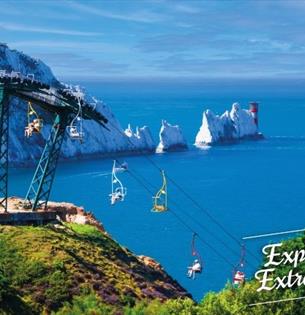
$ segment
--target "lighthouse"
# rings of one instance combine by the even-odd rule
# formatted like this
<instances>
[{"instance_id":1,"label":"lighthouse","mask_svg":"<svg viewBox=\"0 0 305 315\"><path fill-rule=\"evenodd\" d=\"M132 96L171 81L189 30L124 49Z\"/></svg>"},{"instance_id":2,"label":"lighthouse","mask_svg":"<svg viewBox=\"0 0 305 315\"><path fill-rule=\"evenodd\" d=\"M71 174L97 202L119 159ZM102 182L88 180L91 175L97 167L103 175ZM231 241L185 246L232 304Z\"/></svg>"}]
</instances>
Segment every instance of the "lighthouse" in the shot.
<instances>
[{"instance_id":1,"label":"lighthouse","mask_svg":"<svg viewBox=\"0 0 305 315\"><path fill-rule=\"evenodd\" d=\"M257 127L258 129L258 109L259 105L258 102L250 102L249 105L249 110L252 115L252 116Z\"/></svg>"}]
</instances>

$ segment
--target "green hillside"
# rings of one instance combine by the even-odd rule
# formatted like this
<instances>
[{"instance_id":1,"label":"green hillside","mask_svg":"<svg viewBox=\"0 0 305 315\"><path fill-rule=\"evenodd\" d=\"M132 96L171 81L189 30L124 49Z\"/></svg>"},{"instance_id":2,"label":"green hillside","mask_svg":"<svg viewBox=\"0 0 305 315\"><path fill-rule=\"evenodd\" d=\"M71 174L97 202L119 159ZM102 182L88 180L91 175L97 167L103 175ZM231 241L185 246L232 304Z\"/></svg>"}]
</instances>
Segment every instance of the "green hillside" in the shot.
<instances>
[{"instance_id":1,"label":"green hillside","mask_svg":"<svg viewBox=\"0 0 305 315\"><path fill-rule=\"evenodd\" d=\"M234 289L229 283L221 292L209 292L198 305L192 300L181 286L156 265L146 265L136 256L115 242L104 232L95 227L88 225L66 224L65 226L53 225L42 227L0 227L0 314L38 314L69 315L168 315L250 315L305 315L305 300L282 302L266 305L250 306L250 304L305 296L305 285L295 286L289 289L275 289L269 292L256 292L260 284L255 280L250 280L241 289ZM283 242L282 251L290 252L304 249L305 236L300 236ZM293 266L283 265L276 269L273 276L284 277ZM301 275L305 274L305 264L302 262L292 271Z\"/></svg>"},{"instance_id":2,"label":"green hillside","mask_svg":"<svg viewBox=\"0 0 305 315\"><path fill-rule=\"evenodd\" d=\"M92 295L105 304L118 306L133 305L136 301L144 299L152 300L157 298L161 300L189 296L185 290L159 267L146 265L136 256L113 240L105 233L90 225L66 224L65 226L59 225L52 225L41 227L16 227L4 226L0 227L0 314L40 314L58 310L65 301L69 301L78 296Z\"/></svg>"}]
</instances>

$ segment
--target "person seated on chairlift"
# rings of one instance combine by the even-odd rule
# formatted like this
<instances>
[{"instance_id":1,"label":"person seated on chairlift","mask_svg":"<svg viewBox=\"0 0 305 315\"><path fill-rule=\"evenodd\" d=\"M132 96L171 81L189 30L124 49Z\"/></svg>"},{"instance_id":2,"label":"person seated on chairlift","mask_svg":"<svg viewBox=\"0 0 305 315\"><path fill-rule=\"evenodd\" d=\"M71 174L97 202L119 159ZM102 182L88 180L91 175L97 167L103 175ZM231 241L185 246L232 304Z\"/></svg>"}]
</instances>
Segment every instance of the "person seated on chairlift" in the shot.
<instances>
[{"instance_id":1,"label":"person seated on chairlift","mask_svg":"<svg viewBox=\"0 0 305 315\"><path fill-rule=\"evenodd\" d=\"M201 273L202 269L201 265L198 259L195 259L193 263L193 265L188 267L188 277L194 279L195 279L196 272L197 273Z\"/></svg>"},{"instance_id":2,"label":"person seated on chairlift","mask_svg":"<svg viewBox=\"0 0 305 315\"><path fill-rule=\"evenodd\" d=\"M71 126L73 127L70 127L70 136L73 137L79 137L80 136L79 132L78 132L76 127L75 126Z\"/></svg>"},{"instance_id":3,"label":"person seated on chairlift","mask_svg":"<svg viewBox=\"0 0 305 315\"><path fill-rule=\"evenodd\" d=\"M111 193L111 203L112 205L116 203L118 201L119 201L123 200L124 196L122 193L121 189L119 188L118 187L112 195Z\"/></svg>"},{"instance_id":4,"label":"person seated on chairlift","mask_svg":"<svg viewBox=\"0 0 305 315\"><path fill-rule=\"evenodd\" d=\"M120 167L123 171L126 171L128 168L128 164L125 162L123 162Z\"/></svg>"},{"instance_id":5,"label":"person seated on chairlift","mask_svg":"<svg viewBox=\"0 0 305 315\"><path fill-rule=\"evenodd\" d=\"M245 274L241 271L237 270L237 271L234 276L233 281L233 286L238 288L243 285L243 284L245 281Z\"/></svg>"},{"instance_id":6,"label":"person seated on chairlift","mask_svg":"<svg viewBox=\"0 0 305 315\"><path fill-rule=\"evenodd\" d=\"M33 132L38 133L41 131L42 125L42 120L38 118L36 118L36 120L35 118L31 124L33 127Z\"/></svg>"},{"instance_id":7,"label":"person seated on chairlift","mask_svg":"<svg viewBox=\"0 0 305 315\"><path fill-rule=\"evenodd\" d=\"M83 132L78 131L77 127L75 126L71 126L69 130L69 134L72 139L79 139L79 140L82 145L83 141L83 136L84 136Z\"/></svg>"},{"instance_id":8,"label":"person seated on chairlift","mask_svg":"<svg viewBox=\"0 0 305 315\"><path fill-rule=\"evenodd\" d=\"M115 172L118 173L124 172L128 170L128 164L125 162L123 162L120 166L115 168Z\"/></svg>"},{"instance_id":9,"label":"person seated on chairlift","mask_svg":"<svg viewBox=\"0 0 305 315\"><path fill-rule=\"evenodd\" d=\"M166 205L154 205L153 209L157 212L159 211L160 212L166 211L168 209L164 206ZM159 197L156 198L159 199Z\"/></svg>"},{"instance_id":10,"label":"person seated on chairlift","mask_svg":"<svg viewBox=\"0 0 305 315\"><path fill-rule=\"evenodd\" d=\"M30 137L32 136L34 129L33 123L29 123L27 127L25 127L25 136L29 138Z\"/></svg>"},{"instance_id":11,"label":"person seated on chairlift","mask_svg":"<svg viewBox=\"0 0 305 315\"><path fill-rule=\"evenodd\" d=\"M32 121L34 122L29 123L27 127L25 129L25 136L27 137L31 137L33 133L40 133L42 126L42 120L38 118L37 118Z\"/></svg>"}]
</instances>

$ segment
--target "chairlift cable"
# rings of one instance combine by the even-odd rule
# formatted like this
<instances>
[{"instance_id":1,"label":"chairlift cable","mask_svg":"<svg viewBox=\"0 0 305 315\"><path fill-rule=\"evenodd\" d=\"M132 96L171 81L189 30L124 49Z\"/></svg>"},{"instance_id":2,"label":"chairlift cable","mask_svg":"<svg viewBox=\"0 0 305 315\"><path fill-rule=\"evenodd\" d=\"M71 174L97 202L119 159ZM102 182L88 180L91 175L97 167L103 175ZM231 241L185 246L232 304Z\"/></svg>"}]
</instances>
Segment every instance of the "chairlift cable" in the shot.
<instances>
[{"instance_id":1,"label":"chairlift cable","mask_svg":"<svg viewBox=\"0 0 305 315\"><path fill-rule=\"evenodd\" d=\"M173 200L169 198L168 198L171 204L175 205L175 208L178 209L186 216L199 226L201 229L209 234L220 243L228 250L235 255L239 257L240 257L240 253L238 253L233 249L229 246L220 238L214 233L204 226L198 221L196 220L179 206L179 204ZM131 171L129 168L129 173L135 178L136 178L135 173L138 177L142 177L142 180L140 181L137 178L138 182L139 182L143 185L143 181L145 181L142 176L134 171L135 170ZM247 262L248 265L254 268L256 267L251 263L244 258L244 262ZM201 238L197 232L193 229L192 228L192 232L196 234L199 240ZM151 194L153 193L145 184L146 190L148 190ZM168 211L172 212L177 218L177 214L174 214L171 207ZM150 182L146 180L153 188L154 186ZM206 241L200 240L205 243L206 243ZM180 220L184 220L182 219L180 217Z\"/></svg>"},{"instance_id":2,"label":"chairlift cable","mask_svg":"<svg viewBox=\"0 0 305 315\"><path fill-rule=\"evenodd\" d=\"M184 196L190 200L194 205L208 216L211 220L215 224L228 236L236 243L237 243L240 248L243 244L230 232L215 218L212 215L209 211L204 208L187 192L177 183L171 177L167 175L167 179L168 178L170 182L172 182L175 187L182 192ZM162 172L162 170L149 156L145 155L142 156L149 161L153 166L161 172ZM125 136L126 136L126 134L116 126L110 121L109 120L109 124L120 133ZM260 260L250 251L247 252L258 262L260 262ZM130 144L136 148L135 144L131 141L129 137L127 137L127 139Z\"/></svg>"},{"instance_id":3,"label":"chairlift cable","mask_svg":"<svg viewBox=\"0 0 305 315\"><path fill-rule=\"evenodd\" d=\"M244 245L217 220L212 216L210 212L202 207L198 202L175 181L169 176L167 175L168 180L173 183L175 187L179 189L188 199L192 201L192 203L196 205L196 207L203 211L218 227L232 239L241 247ZM159 170L160 170L160 168L152 159L147 156L144 156L151 164ZM261 261L250 251L248 251L252 257L256 259L259 263Z\"/></svg>"},{"instance_id":4,"label":"chairlift cable","mask_svg":"<svg viewBox=\"0 0 305 315\"><path fill-rule=\"evenodd\" d=\"M178 216L176 212L174 212L171 208L170 211L176 218L178 220L191 232L194 233L196 233L198 237L198 241L199 239L201 241L203 245L205 245L211 249L212 251L226 262L232 267L234 267L234 263L233 265L228 259L212 246L207 242L203 240L199 234L195 231Z\"/></svg>"},{"instance_id":5,"label":"chairlift cable","mask_svg":"<svg viewBox=\"0 0 305 315\"><path fill-rule=\"evenodd\" d=\"M216 233L213 232L202 224L202 223L197 220L187 212L184 210L182 208L179 204L172 199L173 198L168 197L169 202L174 205L175 205L175 208L180 210L185 216L191 220L204 231L211 235L211 237L212 237L220 243L227 249L236 256L240 258L240 253L230 247L226 242L221 239L221 237L218 237ZM135 174L140 178L141 178L141 183L142 185L145 180L155 191L155 186L148 181L143 178L139 173L134 170L128 170L128 171L131 176L136 177L132 175L136 175ZM149 189L150 193L154 194L153 193L149 188L148 189L146 184L146 190L148 190ZM247 264L255 268L250 262L247 262Z\"/></svg>"},{"instance_id":6,"label":"chairlift cable","mask_svg":"<svg viewBox=\"0 0 305 315\"><path fill-rule=\"evenodd\" d=\"M208 217L219 227L230 237L240 246L242 245L240 241L231 233L220 223L212 216L210 212L203 208L191 195L187 192L177 183L171 177L167 176L167 177L184 195L196 205L196 207L200 209L205 212ZM160 168L153 160L148 157L145 156L145 157L153 166L159 170L160 170Z\"/></svg>"},{"instance_id":7,"label":"chairlift cable","mask_svg":"<svg viewBox=\"0 0 305 315\"><path fill-rule=\"evenodd\" d=\"M188 230L194 234L196 234L198 238L202 243L203 244L210 248L213 252L221 258L232 267L234 268L235 267L228 259L212 246L201 238L201 236L190 226L189 226L172 208L168 211L173 214L180 223ZM151 195L153 194L153 192L146 184L142 182L142 180L138 178L134 173L129 170L128 169L129 174L144 187L147 192Z\"/></svg>"},{"instance_id":8,"label":"chairlift cable","mask_svg":"<svg viewBox=\"0 0 305 315\"><path fill-rule=\"evenodd\" d=\"M191 252L192 256L194 256L198 257L200 263L202 266L202 261L200 253L198 252L196 247L195 244L196 237L198 237L198 235L195 231L195 233L193 233L191 247Z\"/></svg>"}]
</instances>

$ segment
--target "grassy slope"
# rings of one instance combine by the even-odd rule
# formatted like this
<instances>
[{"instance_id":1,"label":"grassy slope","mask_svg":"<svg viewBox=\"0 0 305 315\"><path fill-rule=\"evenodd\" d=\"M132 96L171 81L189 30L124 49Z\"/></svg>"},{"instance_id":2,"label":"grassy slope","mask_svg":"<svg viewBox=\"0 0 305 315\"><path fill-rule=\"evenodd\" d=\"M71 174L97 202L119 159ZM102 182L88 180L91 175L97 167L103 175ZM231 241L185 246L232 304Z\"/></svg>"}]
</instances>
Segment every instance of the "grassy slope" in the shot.
<instances>
[{"instance_id":1,"label":"grassy slope","mask_svg":"<svg viewBox=\"0 0 305 315\"><path fill-rule=\"evenodd\" d=\"M58 314L62 315L109 314L118 314L113 308L106 307L105 304L130 305L135 300L158 297L161 293L173 293L173 287L168 285L172 280L165 274L148 269L139 262L133 254L120 246L105 234L98 231L95 227L72 224L69 228L62 231L49 227L0 227L0 314L33 314L40 313L44 310L60 310ZM156 300L152 302L146 301L139 302L133 307L126 307L119 314L134 315L180 315L231 315L235 314L244 315L290 315L305 315L305 300L250 307L249 304L264 301L298 297L305 296L305 285L298 288L257 293L258 283L252 279L240 289L236 290L229 285L219 293L212 292L207 294L199 305L194 304L191 300L170 300L162 304ZM301 250L305 248L305 236L301 236L285 241L281 251ZM276 270L276 276L285 276L291 266L282 266ZM305 263L303 262L293 271L305 275ZM63 301L70 301L65 306L61 308Z\"/></svg>"},{"instance_id":2,"label":"grassy slope","mask_svg":"<svg viewBox=\"0 0 305 315\"><path fill-rule=\"evenodd\" d=\"M270 292L256 292L259 285L256 280L250 280L241 289L235 289L228 283L225 289L217 293L211 292L206 295L200 304L195 304L193 301L185 299L181 300L169 300L164 303L157 301L148 302L142 301L133 307L125 308L121 314L128 315L305 315L305 300L300 300L288 301L264 305L250 306L250 304L268 301L296 298L305 296L305 285L288 289L275 289ZM95 295L87 296L74 300L72 304L66 304L58 313L58 315L111 315L117 313L106 310ZM297 250L305 249L305 236L298 237L284 241L281 250L289 252ZM279 276L284 277L292 267L288 265L282 265L274 272L274 277ZM305 276L305 263L303 262L293 271Z\"/></svg>"},{"instance_id":3,"label":"grassy slope","mask_svg":"<svg viewBox=\"0 0 305 315\"><path fill-rule=\"evenodd\" d=\"M103 302L110 304L126 304L135 299L176 297L185 293L181 287L166 274L145 266L130 252L120 246L106 234L101 232L97 228L87 225L68 224L64 229L57 229L53 226L39 227L13 227L5 226L0 228L0 313L13 314L33 314L45 311L58 309L64 301L68 301L86 291L94 291ZM3 292L1 300L1 275L4 280L2 284Z\"/></svg>"}]
</instances>

